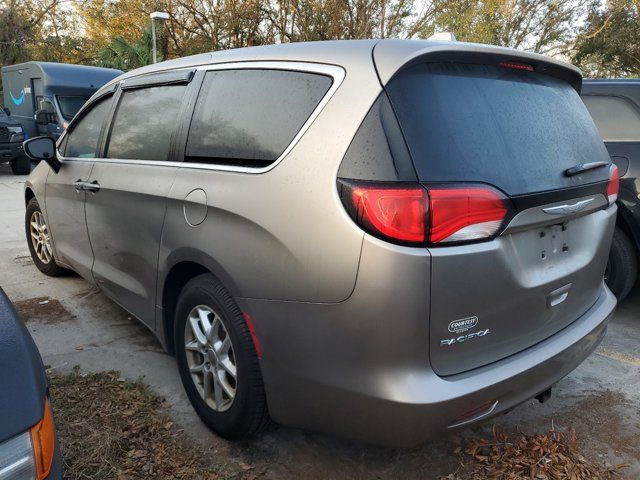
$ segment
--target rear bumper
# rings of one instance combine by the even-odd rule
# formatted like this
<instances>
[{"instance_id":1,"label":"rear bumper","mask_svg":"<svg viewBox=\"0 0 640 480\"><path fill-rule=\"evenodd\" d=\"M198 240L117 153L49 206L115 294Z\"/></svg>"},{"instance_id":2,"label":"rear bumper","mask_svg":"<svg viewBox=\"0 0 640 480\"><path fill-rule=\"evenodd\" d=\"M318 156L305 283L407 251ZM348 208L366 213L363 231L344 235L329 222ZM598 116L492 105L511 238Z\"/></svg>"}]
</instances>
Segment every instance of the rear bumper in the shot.
<instances>
[{"instance_id":1,"label":"rear bumper","mask_svg":"<svg viewBox=\"0 0 640 480\"><path fill-rule=\"evenodd\" d=\"M403 337L403 322L411 307L388 298L389 310L397 315L385 318L384 314L368 317L367 304L361 304L356 291L350 300L360 312L357 319L352 316L353 310L343 304L328 305L241 300L241 309L251 312L264 352L262 367L270 412L275 420L285 425L312 429L358 439L370 443L398 446L413 446L462 422L480 420L508 410L546 390L577 367L600 344L616 305L614 295L604 286L597 301L582 317L551 337L517 354L478 369L447 377L438 377L430 367L427 352L422 342L423 357L410 361L402 351L413 351L413 345L395 345L396 338ZM420 330L413 330L418 344L425 340ZM495 407L489 412L477 409L482 406ZM361 316L370 324L367 330L361 322Z\"/></svg>"},{"instance_id":2,"label":"rear bumper","mask_svg":"<svg viewBox=\"0 0 640 480\"><path fill-rule=\"evenodd\" d=\"M9 162L16 158L20 157L24 155L22 143L0 143L0 163Z\"/></svg>"}]
</instances>

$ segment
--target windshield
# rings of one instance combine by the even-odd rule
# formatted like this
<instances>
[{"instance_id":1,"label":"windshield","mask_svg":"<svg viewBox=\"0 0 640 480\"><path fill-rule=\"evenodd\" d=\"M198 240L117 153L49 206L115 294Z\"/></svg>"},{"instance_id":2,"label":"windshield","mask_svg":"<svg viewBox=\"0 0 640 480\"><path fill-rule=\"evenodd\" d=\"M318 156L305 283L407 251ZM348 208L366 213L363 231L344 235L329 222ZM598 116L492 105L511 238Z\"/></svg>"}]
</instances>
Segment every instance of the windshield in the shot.
<instances>
[{"instance_id":1,"label":"windshield","mask_svg":"<svg viewBox=\"0 0 640 480\"><path fill-rule=\"evenodd\" d=\"M81 96L57 96L57 98L61 113L63 117L66 121L70 121L85 103L87 99Z\"/></svg>"},{"instance_id":2,"label":"windshield","mask_svg":"<svg viewBox=\"0 0 640 480\"><path fill-rule=\"evenodd\" d=\"M485 65L432 63L410 67L390 82L387 89L409 147L420 180L426 182L485 182L493 184L508 194L515 195L565 188L608 179L608 169L602 168L571 177L564 175L565 170L578 164L610 160L594 124L576 91L567 83L547 75Z\"/></svg>"}]
</instances>

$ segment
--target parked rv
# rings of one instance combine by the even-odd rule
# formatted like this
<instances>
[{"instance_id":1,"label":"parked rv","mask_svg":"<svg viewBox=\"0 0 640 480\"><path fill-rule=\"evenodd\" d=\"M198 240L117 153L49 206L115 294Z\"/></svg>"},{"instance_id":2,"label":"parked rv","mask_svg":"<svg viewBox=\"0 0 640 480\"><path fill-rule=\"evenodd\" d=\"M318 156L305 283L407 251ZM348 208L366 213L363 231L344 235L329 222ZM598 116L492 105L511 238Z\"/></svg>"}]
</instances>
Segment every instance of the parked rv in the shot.
<instances>
[{"instance_id":1,"label":"parked rv","mask_svg":"<svg viewBox=\"0 0 640 480\"><path fill-rule=\"evenodd\" d=\"M93 93L110 80L123 73L119 70L78 65L43 62L28 62L1 68L5 107L9 108L13 117L22 125L27 137L46 135L58 139L68 123Z\"/></svg>"}]
</instances>

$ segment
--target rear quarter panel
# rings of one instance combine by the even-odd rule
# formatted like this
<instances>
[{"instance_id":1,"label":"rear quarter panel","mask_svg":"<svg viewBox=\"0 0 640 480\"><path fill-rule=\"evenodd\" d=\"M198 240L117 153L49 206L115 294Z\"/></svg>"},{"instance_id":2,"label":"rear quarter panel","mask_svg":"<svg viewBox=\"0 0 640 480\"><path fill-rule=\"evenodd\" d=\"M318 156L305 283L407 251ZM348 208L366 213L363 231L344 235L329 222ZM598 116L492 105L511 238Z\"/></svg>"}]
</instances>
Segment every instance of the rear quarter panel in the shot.
<instances>
[{"instance_id":1,"label":"rear quarter panel","mask_svg":"<svg viewBox=\"0 0 640 480\"><path fill-rule=\"evenodd\" d=\"M348 71L342 83L303 136L285 158L271 170L258 174L206 169L185 165L180 169L169 196L166 219L162 237L159 262L160 276L158 298L162 298L162 290L167 273L177 262L191 260L202 264L203 258L235 297L316 302L339 302L348 298L354 288L364 233L352 223L343 208L337 195L336 174L342 158L363 118L382 89L370 57L359 68ZM204 208L206 219L196 227L185 220L185 205L190 209ZM195 189L201 189L207 199L187 203L183 200Z\"/></svg>"}]
</instances>

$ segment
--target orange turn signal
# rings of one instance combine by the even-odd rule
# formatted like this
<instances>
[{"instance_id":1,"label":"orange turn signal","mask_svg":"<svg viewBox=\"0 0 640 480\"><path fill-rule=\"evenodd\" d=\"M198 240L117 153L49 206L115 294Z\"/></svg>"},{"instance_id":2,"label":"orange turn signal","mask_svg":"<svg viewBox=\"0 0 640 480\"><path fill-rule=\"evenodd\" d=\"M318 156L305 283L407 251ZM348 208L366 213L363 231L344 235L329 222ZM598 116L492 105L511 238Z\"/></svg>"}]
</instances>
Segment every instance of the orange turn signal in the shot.
<instances>
[{"instance_id":1,"label":"orange turn signal","mask_svg":"<svg viewBox=\"0 0 640 480\"><path fill-rule=\"evenodd\" d=\"M30 433L33 446L37 471L37 479L42 480L46 478L50 471L54 455L55 445L55 428L49 400L45 398L44 412L43 417L35 426L30 429Z\"/></svg>"}]
</instances>

